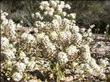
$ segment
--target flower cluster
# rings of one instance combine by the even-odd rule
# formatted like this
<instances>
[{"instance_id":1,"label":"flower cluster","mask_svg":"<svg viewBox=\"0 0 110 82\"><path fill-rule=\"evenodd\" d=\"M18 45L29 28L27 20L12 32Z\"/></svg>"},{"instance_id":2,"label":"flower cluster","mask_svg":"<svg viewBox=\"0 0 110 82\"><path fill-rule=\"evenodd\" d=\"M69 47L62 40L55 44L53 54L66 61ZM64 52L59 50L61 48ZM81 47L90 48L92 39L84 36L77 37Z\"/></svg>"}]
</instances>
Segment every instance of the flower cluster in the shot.
<instances>
[{"instance_id":1,"label":"flower cluster","mask_svg":"<svg viewBox=\"0 0 110 82\"><path fill-rule=\"evenodd\" d=\"M105 70L104 72L105 66L106 68L108 64L107 60L100 59L101 62L100 65L97 64L95 59L91 57L90 50L90 44L92 40L92 36L91 29L85 30L87 29L81 28L81 29L77 26L75 21L76 15L75 13L67 13L63 10L66 8L67 9L71 9L70 5L65 3L64 1L51 0L49 1L41 1L40 6L40 11L33 14L32 15L36 17L37 20L35 22L35 28L27 27L22 26L21 24L17 24L12 20L7 18L8 13L1 11L1 18L2 22L1 25L1 54L4 58L1 63L2 67L1 71L3 72L8 79L9 80L11 79L18 82L22 80L26 81L30 79L31 75L27 72L31 71L38 70L41 72L50 71L54 69L54 64L58 64L61 68L66 69L64 70L68 69L72 70L72 74L73 72L77 75L78 73L80 78L81 77L86 74L96 76L104 76Z\"/></svg>"}]
</instances>

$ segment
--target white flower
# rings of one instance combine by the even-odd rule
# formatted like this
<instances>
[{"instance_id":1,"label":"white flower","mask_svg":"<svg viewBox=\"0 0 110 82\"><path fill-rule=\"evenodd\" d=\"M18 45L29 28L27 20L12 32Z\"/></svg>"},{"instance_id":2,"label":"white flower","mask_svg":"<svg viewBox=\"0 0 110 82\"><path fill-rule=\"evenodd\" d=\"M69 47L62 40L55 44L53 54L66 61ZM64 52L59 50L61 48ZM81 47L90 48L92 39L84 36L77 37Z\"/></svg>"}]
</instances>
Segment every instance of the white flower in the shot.
<instances>
[{"instance_id":1,"label":"white flower","mask_svg":"<svg viewBox=\"0 0 110 82\"><path fill-rule=\"evenodd\" d=\"M61 0L60 5L64 6L66 4L64 3L66 2L62 1Z\"/></svg>"},{"instance_id":2,"label":"white flower","mask_svg":"<svg viewBox=\"0 0 110 82\"><path fill-rule=\"evenodd\" d=\"M21 36L21 39L22 37L25 41L26 39L28 43L32 43L35 42L35 37L31 34L27 33L23 33Z\"/></svg>"},{"instance_id":3,"label":"white flower","mask_svg":"<svg viewBox=\"0 0 110 82\"><path fill-rule=\"evenodd\" d=\"M72 13L68 15L70 18L75 19L76 17L76 13Z\"/></svg>"},{"instance_id":4,"label":"white flower","mask_svg":"<svg viewBox=\"0 0 110 82\"><path fill-rule=\"evenodd\" d=\"M78 33L79 31L79 27L75 25L71 27L72 32L74 33Z\"/></svg>"},{"instance_id":5,"label":"white flower","mask_svg":"<svg viewBox=\"0 0 110 82\"><path fill-rule=\"evenodd\" d=\"M44 7L41 5L38 7L42 10L44 10Z\"/></svg>"},{"instance_id":6,"label":"white flower","mask_svg":"<svg viewBox=\"0 0 110 82\"><path fill-rule=\"evenodd\" d=\"M48 43L46 47L47 47L47 52L49 53L53 53L54 54L56 50L55 44L54 46L52 43Z\"/></svg>"},{"instance_id":7,"label":"white flower","mask_svg":"<svg viewBox=\"0 0 110 82\"><path fill-rule=\"evenodd\" d=\"M28 33L23 33L21 36L21 38L26 39L28 35Z\"/></svg>"},{"instance_id":8,"label":"white flower","mask_svg":"<svg viewBox=\"0 0 110 82\"><path fill-rule=\"evenodd\" d=\"M3 50L3 54L5 54L6 58L10 60L12 60L16 58L14 52L12 50L8 49L7 48L4 52Z\"/></svg>"},{"instance_id":9,"label":"white flower","mask_svg":"<svg viewBox=\"0 0 110 82\"><path fill-rule=\"evenodd\" d=\"M26 54L22 51L21 50L19 58L20 57L22 59L26 57Z\"/></svg>"},{"instance_id":10,"label":"white flower","mask_svg":"<svg viewBox=\"0 0 110 82\"><path fill-rule=\"evenodd\" d=\"M78 68L74 71L76 72L74 73L83 74L84 72L83 68L84 70L84 65L82 64L76 67Z\"/></svg>"},{"instance_id":11,"label":"white flower","mask_svg":"<svg viewBox=\"0 0 110 82\"><path fill-rule=\"evenodd\" d=\"M64 18L63 21L64 25L66 25L70 24L70 20L66 18Z\"/></svg>"},{"instance_id":12,"label":"white flower","mask_svg":"<svg viewBox=\"0 0 110 82\"><path fill-rule=\"evenodd\" d=\"M89 43L93 41L94 40L90 37L87 37L87 43Z\"/></svg>"},{"instance_id":13,"label":"white flower","mask_svg":"<svg viewBox=\"0 0 110 82\"><path fill-rule=\"evenodd\" d=\"M53 0L50 0L50 3L53 8L56 8L57 6L57 2Z\"/></svg>"},{"instance_id":14,"label":"white flower","mask_svg":"<svg viewBox=\"0 0 110 82\"><path fill-rule=\"evenodd\" d=\"M44 44L44 45L49 43L50 41L49 36L47 35L45 35L42 41Z\"/></svg>"},{"instance_id":15,"label":"white flower","mask_svg":"<svg viewBox=\"0 0 110 82\"><path fill-rule=\"evenodd\" d=\"M104 79L106 79L106 75L105 74L101 74L100 73L99 78Z\"/></svg>"},{"instance_id":16,"label":"white flower","mask_svg":"<svg viewBox=\"0 0 110 82\"><path fill-rule=\"evenodd\" d=\"M15 49L11 43L9 46L10 50L14 53L16 53L16 47Z\"/></svg>"},{"instance_id":17,"label":"white flower","mask_svg":"<svg viewBox=\"0 0 110 82\"><path fill-rule=\"evenodd\" d=\"M22 27L22 25L18 23L16 26L17 29L21 29Z\"/></svg>"},{"instance_id":18,"label":"white flower","mask_svg":"<svg viewBox=\"0 0 110 82\"><path fill-rule=\"evenodd\" d=\"M48 1L42 1L40 4L40 9L43 10L48 7L49 7L49 5Z\"/></svg>"},{"instance_id":19,"label":"white flower","mask_svg":"<svg viewBox=\"0 0 110 82\"><path fill-rule=\"evenodd\" d=\"M27 57L26 56L23 60L24 63L27 64L29 63L29 58Z\"/></svg>"},{"instance_id":20,"label":"white flower","mask_svg":"<svg viewBox=\"0 0 110 82\"><path fill-rule=\"evenodd\" d=\"M86 29L84 28L82 28L80 29L81 33L84 33Z\"/></svg>"},{"instance_id":21,"label":"white flower","mask_svg":"<svg viewBox=\"0 0 110 82\"><path fill-rule=\"evenodd\" d=\"M61 16L59 15L54 15L54 19L52 20L57 19L58 21L62 20Z\"/></svg>"},{"instance_id":22,"label":"white flower","mask_svg":"<svg viewBox=\"0 0 110 82\"><path fill-rule=\"evenodd\" d=\"M65 8L70 9L71 9L71 7L68 3L67 5L66 3Z\"/></svg>"},{"instance_id":23,"label":"white flower","mask_svg":"<svg viewBox=\"0 0 110 82\"><path fill-rule=\"evenodd\" d=\"M9 14L6 12L1 11L1 20L6 20L6 16Z\"/></svg>"},{"instance_id":24,"label":"white flower","mask_svg":"<svg viewBox=\"0 0 110 82\"><path fill-rule=\"evenodd\" d=\"M9 60L6 60L6 63L7 67L12 67L13 61Z\"/></svg>"},{"instance_id":25,"label":"white flower","mask_svg":"<svg viewBox=\"0 0 110 82\"><path fill-rule=\"evenodd\" d=\"M9 46L9 40L5 37L1 37L1 48L3 48L3 49Z\"/></svg>"},{"instance_id":26,"label":"white flower","mask_svg":"<svg viewBox=\"0 0 110 82\"><path fill-rule=\"evenodd\" d=\"M5 27L4 26L8 24L8 19L4 19L1 25L1 29L5 29Z\"/></svg>"},{"instance_id":27,"label":"white flower","mask_svg":"<svg viewBox=\"0 0 110 82\"><path fill-rule=\"evenodd\" d=\"M90 27L87 31L87 33L90 33L92 30Z\"/></svg>"},{"instance_id":28,"label":"white flower","mask_svg":"<svg viewBox=\"0 0 110 82\"><path fill-rule=\"evenodd\" d=\"M58 62L59 60L60 64L62 64L62 65L67 63L68 62L68 58L66 53L62 52L59 52L58 55Z\"/></svg>"},{"instance_id":29,"label":"white flower","mask_svg":"<svg viewBox=\"0 0 110 82\"><path fill-rule=\"evenodd\" d=\"M36 21L35 24L37 28L38 26L38 29L41 29L46 26L45 25L44 23L40 21Z\"/></svg>"},{"instance_id":30,"label":"white flower","mask_svg":"<svg viewBox=\"0 0 110 82\"><path fill-rule=\"evenodd\" d=\"M49 37L45 35L45 36L42 41L48 53L54 53L56 49L55 46L56 45L53 45L50 41Z\"/></svg>"},{"instance_id":31,"label":"white flower","mask_svg":"<svg viewBox=\"0 0 110 82\"><path fill-rule=\"evenodd\" d=\"M54 12L54 9L53 8L49 8L45 13L45 15L49 14L47 15L52 16Z\"/></svg>"},{"instance_id":32,"label":"white flower","mask_svg":"<svg viewBox=\"0 0 110 82\"><path fill-rule=\"evenodd\" d=\"M98 73L100 73L104 71L102 70L101 70L100 66L97 64L95 59L91 58L91 60L89 62L90 66Z\"/></svg>"},{"instance_id":33,"label":"white flower","mask_svg":"<svg viewBox=\"0 0 110 82\"><path fill-rule=\"evenodd\" d=\"M36 12L35 14L37 18L40 18L41 16L39 12Z\"/></svg>"},{"instance_id":34,"label":"white flower","mask_svg":"<svg viewBox=\"0 0 110 82\"><path fill-rule=\"evenodd\" d=\"M65 5L65 2L63 1L62 0L58 6L57 5L58 10L57 8L58 12L60 12L61 13Z\"/></svg>"},{"instance_id":35,"label":"white flower","mask_svg":"<svg viewBox=\"0 0 110 82\"><path fill-rule=\"evenodd\" d=\"M38 18L42 20L43 18L39 12L36 12L35 14L36 18Z\"/></svg>"},{"instance_id":36,"label":"white flower","mask_svg":"<svg viewBox=\"0 0 110 82\"><path fill-rule=\"evenodd\" d=\"M94 75L94 72L90 65L86 63L85 65L84 63L84 70L90 74Z\"/></svg>"},{"instance_id":37,"label":"white flower","mask_svg":"<svg viewBox=\"0 0 110 82\"><path fill-rule=\"evenodd\" d=\"M33 35L29 34L27 38L29 43L35 42L35 37Z\"/></svg>"},{"instance_id":38,"label":"white flower","mask_svg":"<svg viewBox=\"0 0 110 82\"><path fill-rule=\"evenodd\" d=\"M92 60L91 59L90 49L89 45L85 44L87 45L82 45L82 49L81 47L82 51L83 58L88 62Z\"/></svg>"},{"instance_id":39,"label":"white flower","mask_svg":"<svg viewBox=\"0 0 110 82\"><path fill-rule=\"evenodd\" d=\"M9 19L8 24L8 25L10 29L12 33L13 31L13 34L17 33L15 32L16 28L16 25L13 20Z\"/></svg>"},{"instance_id":40,"label":"white flower","mask_svg":"<svg viewBox=\"0 0 110 82\"><path fill-rule=\"evenodd\" d=\"M90 28L94 28L95 26L95 24L91 25L90 24Z\"/></svg>"},{"instance_id":41,"label":"white flower","mask_svg":"<svg viewBox=\"0 0 110 82\"><path fill-rule=\"evenodd\" d=\"M52 23L53 28L58 30L60 25L59 24L58 20L54 19L55 20L52 20L53 25Z\"/></svg>"},{"instance_id":42,"label":"white flower","mask_svg":"<svg viewBox=\"0 0 110 82\"><path fill-rule=\"evenodd\" d=\"M43 31L42 33L38 33L37 36L37 41L40 42L41 42L45 35L45 33Z\"/></svg>"},{"instance_id":43,"label":"white flower","mask_svg":"<svg viewBox=\"0 0 110 82\"><path fill-rule=\"evenodd\" d=\"M66 12L62 12L62 15L65 16L68 14Z\"/></svg>"},{"instance_id":44,"label":"white flower","mask_svg":"<svg viewBox=\"0 0 110 82\"><path fill-rule=\"evenodd\" d=\"M109 65L109 63L107 59L100 59L99 64L100 62L100 66L105 67L108 65Z\"/></svg>"},{"instance_id":45,"label":"white flower","mask_svg":"<svg viewBox=\"0 0 110 82\"><path fill-rule=\"evenodd\" d=\"M73 68L77 66L79 64L76 62L72 62L72 64Z\"/></svg>"},{"instance_id":46,"label":"white flower","mask_svg":"<svg viewBox=\"0 0 110 82\"><path fill-rule=\"evenodd\" d=\"M16 69L20 72L24 72L26 68L26 67L25 63L19 62L17 62L16 65Z\"/></svg>"},{"instance_id":47,"label":"white flower","mask_svg":"<svg viewBox=\"0 0 110 82\"><path fill-rule=\"evenodd\" d=\"M15 72L12 76L12 78L13 80L18 82L19 81L23 78L23 74L18 72Z\"/></svg>"},{"instance_id":48,"label":"white flower","mask_svg":"<svg viewBox=\"0 0 110 82\"><path fill-rule=\"evenodd\" d=\"M54 32L51 32L50 37L51 35L52 40L57 40L58 38L58 33L57 35L56 31L52 31Z\"/></svg>"},{"instance_id":49,"label":"white flower","mask_svg":"<svg viewBox=\"0 0 110 82\"><path fill-rule=\"evenodd\" d=\"M57 10L60 14L63 10L63 6L62 5L58 5L57 8Z\"/></svg>"},{"instance_id":50,"label":"white flower","mask_svg":"<svg viewBox=\"0 0 110 82\"><path fill-rule=\"evenodd\" d=\"M75 33L77 34L73 34L75 42L79 44L81 44L82 39L82 35L79 33Z\"/></svg>"},{"instance_id":51,"label":"white flower","mask_svg":"<svg viewBox=\"0 0 110 82\"><path fill-rule=\"evenodd\" d=\"M79 50L78 50L76 46L72 45L70 45L66 50L66 51L68 54L69 55L73 55L77 54Z\"/></svg>"},{"instance_id":52,"label":"white flower","mask_svg":"<svg viewBox=\"0 0 110 82\"><path fill-rule=\"evenodd\" d=\"M72 36L71 32L69 31L63 31L59 33L60 39L60 40L64 42L65 41L70 41L70 40Z\"/></svg>"}]
</instances>

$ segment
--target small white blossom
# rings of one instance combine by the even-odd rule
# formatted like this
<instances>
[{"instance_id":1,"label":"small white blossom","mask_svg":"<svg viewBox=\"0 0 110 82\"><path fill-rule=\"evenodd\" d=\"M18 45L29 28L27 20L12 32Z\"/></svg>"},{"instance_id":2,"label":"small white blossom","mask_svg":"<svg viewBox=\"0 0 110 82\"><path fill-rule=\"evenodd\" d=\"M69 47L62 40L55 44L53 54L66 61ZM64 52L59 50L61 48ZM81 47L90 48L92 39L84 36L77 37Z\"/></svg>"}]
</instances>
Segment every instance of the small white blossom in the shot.
<instances>
[{"instance_id":1,"label":"small white blossom","mask_svg":"<svg viewBox=\"0 0 110 82\"><path fill-rule=\"evenodd\" d=\"M66 18L64 18L63 21L64 25L66 25L70 24L70 20Z\"/></svg>"},{"instance_id":2,"label":"small white blossom","mask_svg":"<svg viewBox=\"0 0 110 82\"><path fill-rule=\"evenodd\" d=\"M1 11L1 20L6 20L6 16L9 14L6 12Z\"/></svg>"},{"instance_id":3,"label":"small white blossom","mask_svg":"<svg viewBox=\"0 0 110 82\"><path fill-rule=\"evenodd\" d=\"M74 73L83 74L84 72L83 68L84 70L84 65L82 64L76 67L78 68L74 71L76 72Z\"/></svg>"},{"instance_id":4,"label":"small white blossom","mask_svg":"<svg viewBox=\"0 0 110 82\"><path fill-rule=\"evenodd\" d=\"M95 24L94 24L90 26L90 28L94 28L95 26Z\"/></svg>"},{"instance_id":5,"label":"small white blossom","mask_svg":"<svg viewBox=\"0 0 110 82\"><path fill-rule=\"evenodd\" d=\"M26 67L25 63L19 62L17 62L16 65L16 69L20 72L24 72L26 68Z\"/></svg>"},{"instance_id":6,"label":"small white blossom","mask_svg":"<svg viewBox=\"0 0 110 82\"><path fill-rule=\"evenodd\" d=\"M21 39L22 37L25 41L26 39L28 43L32 43L35 42L35 37L31 34L27 33L23 33L21 36Z\"/></svg>"},{"instance_id":7,"label":"small white blossom","mask_svg":"<svg viewBox=\"0 0 110 82\"><path fill-rule=\"evenodd\" d=\"M54 19L56 19L60 21L61 20L62 20L60 15L54 15Z\"/></svg>"},{"instance_id":8,"label":"small white blossom","mask_svg":"<svg viewBox=\"0 0 110 82\"><path fill-rule=\"evenodd\" d=\"M53 16L54 10L53 8L49 8L45 13L45 15Z\"/></svg>"},{"instance_id":9,"label":"small white blossom","mask_svg":"<svg viewBox=\"0 0 110 82\"><path fill-rule=\"evenodd\" d=\"M102 70L101 70L100 66L97 64L95 59L91 58L91 60L89 62L90 66L96 71L96 74L100 73L99 74L104 71Z\"/></svg>"},{"instance_id":10,"label":"small white blossom","mask_svg":"<svg viewBox=\"0 0 110 82\"><path fill-rule=\"evenodd\" d=\"M81 33L84 33L86 29L84 28L82 28L80 29Z\"/></svg>"},{"instance_id":11,"label":"small white blossom","mask_svg":"<svg viewBox=\"0 0 110 82\"><path fill-rule=\"evenodd\" d=\"M26 57L26 55L22 50L20 53L20 58L22 59Z\"/></svg>"},{"instance_id":12,"label":"small white blossom","mask_svg":"<svg viewBox=\"0 0 110 82\"><path fill-rule=\"evenodd\" d=\"M12 78L13 80L18 82L19 81L23 78L23 74L18 72L15 72L12 76Z\"/></svg>"},{"instance_id":13,"label":"small white blossom","mask_svg":"<svg viewBox=\"0 0 110 82\"><path fill-rule=\"evenodd\" d=\"M57 6L57 2L53 0L50 0L50 3L53 8L56 8Z\"/></svg>"},{"instance_id":14,"label":"small white blossom","mask_svg":"<svg viewBox=\"0 0 110 82\"><path fill-rule=\"evenodd\" d=\"M35 14L36 18L38 18L42 20L43 18L39 12L36 12Z\"/></svg>"},{"instance_id":15,"label":"small white blossom","mask_svg":"<svg viewBox=\"0 0 110 82\"><path fill-rule=\"evenodd\" d=\"M75 42L79 44L81 44L82 39L82 35L79 33L75 33L77 34L73 34Z\"/></svg>"},{"instance_id":16,"label":"small white blossom","mask_svg":"<svg viewBox=\"0 0 110 82\"><path fill-rule=\"evenodd\" d=\"M60 14L63 10L64 5L59 5L57 6L57 10Z\"/></svg>"},{"instance_id":17,"label":"small white blossom","mask_svg":"<svg viewBox=\"0 0 110 82\"><path fill-rule=\"evenodd\" d=\"M68 3L67 5L66 3L65 8L70 9L71 9L71 7Z\"/></svg>"},{"instance_id":18,"label":"small white blossom","mask_svg":"<svg viewBox=\"0 0 110 82\"><path fill-rule=\"evenodd\" d=\"M52 40L57 40L58 38L58 33L57 35L56 31L52 31L54 32L51 32L50 37L51 35Z\"/></svg>"},{"instance_id":19,"label":"small white blossom","mask_svg":"<svg viewBox=\"0 0 110 82\"><path fill-rule=\"evenodd\" d=\"M79 50L78 50L76 46L72 45L70 45L66 50L66 51L68 54L69 55L73 55L77 54Z\"/></svg>"},{"instance_id":20,"label":"small white blossom","mask_svg":"<svg viewBox=\"0 0 110 82\"><path fill-rule=\"evenodd\" d=\"M68 14L66 12L62 12L62 15L65 16Z\"/></svg>"},{"instance_id":21,"label":"small white blossom","mask_svg":"<svg viewBox=\"0 0 110 82\"><path fill-rule=\"evenodd\" d=\"M81 47L82 51L82 54L84 59L88 62L91 60L90 48L89 45L85 44L87 45L82 45L82 49Z\"/></svg>"},{"instance_id":22,"label":"small white blossom","mask_svg":"<svg viewBox=\"0 0 110 82\"><path fill-rule=\"evenodd\" d=\"M71 39L72 35L70 31L63 31L59 33L59 36L62 42L63 42L67 41Z\"/></svg>"},{"instance_id":23,"label":"small white blossom","mask_svg":"<svg viewBox=\"0 0 110 82\"><path fill-rule=\"evenodd\" d=\"M47 36L46 35L43 39L43 41L42 41L48 53L54 53L56 49L55 46L56 45L53 45L50 41L49 37Z\"/></svg>"},{"instance_id":24,"label":"small white blossom","mask_svg":"<svg viewBox=\"0 0 110 82\"><path fill-rule=\"evenodd\" d=\"M9 45L9 40L5 37L1 37L1 48L7 48Z\"/></svg>"},{"instance_id":25,"label":"small white blossom","mask_svg":"<svg viewBox=\"0 0 110 82\"><path fill-rule=\"evenodd\" d=\"M36 21L35 24L37 28L38 26L38 29L41 29L46 26L45 25L44 23L40 21Z\"/></svg>"},{"instance_id":26,"label":"small white blossom","mask_svg":"<svg viewBox=\"0 0 110 82\"><path fill-rule=\"evenodd\" d=\"M27 57L26 56L23 60L24 63L27 64L29 63L29 58Z\"/></svg>"},{"instance_id":27,"label":"small white blossom","mask_svg":"<svg viewBox=\"0 0 110 82\"><path fill-rule=\"evenodd\" d=\"M68 15L70 18L75 19L76 17L76 13L72 13Z\"/></svg>"},{"instance_id":28,"label":"small white blossom","mask_svg":"<svg viewBox=\"0 0 110 82\"><path fill-rule=\"evenodd\" d=\"M49 5L48 1L42 1L40 4L40 9L43 10L49 6Z\"/></svg>"},{"instance_id":29,"label":"small white blossom","mask_svg":"<svg viewBox=\"0 0 110 82\"><path fill-rule=\"evenodd\" d=\"M100 63L99 61L100 65L100 66L105 67L108 65L109 65L109 63L107 59L100 59Z\"/></svg>"},{"instance_id":30,"label":"small white blossom","mask_svg":"<svg viewBox=\"0 0 110 82\"><path fill-rule=\"evenodd\" d=\"M78 33L79 31L79 27L75 25L71 27L72 32L74 33Z\"/></svg>"},{"instance_id":31,"label":"small white blossom","mask_svg":"<svg viewBox=\"0 0 110 82\"><path fill-rule=\"evenodd\" d=\"M60 64L62 64L62 65L67 63L68 62L68 58L66 53L62 52L59 52L58 55L58 62L59 60Z\"/></svg>"},{"instance_id":32,"label":"small white blossom","mask_svg":"<svg viewBox=\"0 0 110 82\"><path fill-rule=\"evenodd\" d=\"M99 78L104 79L106 79L106 75L105 74L101 74L100 73Z\"/></svg>"},{"instance_id":33,"label":"small white blossom","mask_svg":"<svg viewBox=\"0 0 110 82\"><path fill-rule=\"evenodd\" d=\"M53 24L52 25L54 29L59 29L59 25L60 27L58 20L54 19L52 22Z\"/></svg>"},{"instance_id":34,"label":"small white blossom","mask_svg":"<svg viewBox=\"0 0 110 82\"><path fill-rule=\"evenodd\" d=\"M92 67L87 63L85 63L84 66L84 70L88 73L92 75L94 75L94 71Z\"/></svg>"},{"instance_id":35,"label":"small white blossom","mask_svg":"<svg viewBox=\"0 0 110 82\"><path fill-rule=\"evenodd\" d=\"M7 59L12 60L16 58L15 55L15 54L12 50L8 49L7 48L4 52L3 50L3 55L4 53Z\"/></svg>"},{"instance_id":36,"label":"small white blossom","mask_svg":"<svg viewBox=\"0 0 110 82\"><path fill-rule=\"evenodd\" d=\"M76 62L72 62L72 66L75 67L79 64Z\"/></svg>"},{"instance_id":37,"label":"small white blossom","mask_svg":"<svg viewBox=\"0 0 110 82\"><path fill-rule=\"evenodd\" d=\"M5 29L5 27L4 26L8 24L8 19L4 19L1 25L1 29Z\"/></svg>"},{"instance_id":38,"label":"small white blossom","mask_svg":"<svg viewBox=\"0 0 110 82\"><path fill-rule=\"evenodd\" d=\"M42 42L40 41L44 38L45 34L46 33L41 32L43 33L38 33L37 36L37 41L40 42Z\"/></svg>"}]
</instances>

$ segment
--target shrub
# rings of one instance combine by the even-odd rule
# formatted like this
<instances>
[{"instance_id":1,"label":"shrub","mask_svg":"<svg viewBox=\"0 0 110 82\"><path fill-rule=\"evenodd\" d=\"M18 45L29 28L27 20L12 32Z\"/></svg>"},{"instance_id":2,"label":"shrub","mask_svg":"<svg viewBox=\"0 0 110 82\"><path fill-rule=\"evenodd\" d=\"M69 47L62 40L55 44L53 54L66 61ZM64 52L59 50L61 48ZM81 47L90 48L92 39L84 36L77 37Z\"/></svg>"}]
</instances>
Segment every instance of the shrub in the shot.
<instances>
[{"instance_id":1,"label":"shrub","mask_svg":"<svg viewBox=\"0 0 110 82\"><path fill-rule=\"evenodd\" d=\"M35 13L32 13L32 16L35 21L35 26L34 28L30 27L25 27L19 23L16 24L12 19L7 19L7 17L8 13L1 11L1 21L2 19L1 28L1 56L3 56L3 58L1 61L1 71L4 73L8 80L21 81L21 80L26 81L28 81L31 77L32 79L31 72L38 70L41 74L42 73L40 78L42 78L44 74L50 72L50 75L53 74L54 79L58 82L62 80L65 80L66 75L74 73L74 77L77 77L74 79L78 79L81 80L88 76L96 76L100 78L105 79L105 71L104 71L107 66L107 60L105 60L101 59L101 60L103 64L99 65L97 64L95 59L91 57L90 48L90 44L92 40L92 36L91 29L85 30L87 29L82 28L80 29L76 24L75 17L76 19L76 14L74 13L67 13L63 10L66 8L66 9L70 9L71 8L69 4L67 4L63 1L42 1L39 7L39 11ZM39 77L37 74L39 73L36 73L37 77Z\"/></svg>"}]
</instances>

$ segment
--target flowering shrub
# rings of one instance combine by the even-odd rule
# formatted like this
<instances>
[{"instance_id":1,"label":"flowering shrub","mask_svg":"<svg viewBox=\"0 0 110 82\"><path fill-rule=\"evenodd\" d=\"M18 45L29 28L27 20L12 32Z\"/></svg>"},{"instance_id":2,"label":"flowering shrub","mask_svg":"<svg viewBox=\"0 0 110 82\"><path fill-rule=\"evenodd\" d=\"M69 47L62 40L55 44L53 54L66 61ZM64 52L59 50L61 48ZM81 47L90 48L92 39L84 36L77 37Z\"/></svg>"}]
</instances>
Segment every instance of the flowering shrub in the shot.
<instances>
[{"instance_id":1,"label":"flowering shrub","mask_svg":"<svg viewBox=\"0 0 110 82\"><path fill-rule=\"evenodd\" d=\"M95 59L91 57L90 48L90 44L92 40L92 36L91 29L85 30L87 29L82 28L80 29L75 23L76 14L74 13L66 13L65 9L69 9L71 8L69 4L67 4L63 1L59 1L55 0L57 1L43 1L40 3L39 12L33 13L32 14L34 20L35 18L35 28L27 27L22 26L21 24L17 24L12 20L7 18L8 13L1 11L1 21L2 19L1 28L1 56L3 56L3 58L1 61L1 72L3 72L7 78L9 80L13 80L17 82L19 82L22 80L26 82L30 80L32 77L30 73L31 72L37 70L41 72L42 74L50 72L50 77L49 76L47 77L51 78L57 81L57 82L61 80L65 80L66 74L70 74L74 73L74 79L78 79L81 80L88 76L97 76L97 77L105 79L105 70L108 64L109 64L107 60L101 59L101 64L99 65L97 64ZM53 78L52 76L53 73Z\"/></svg>"}]
</instances>

